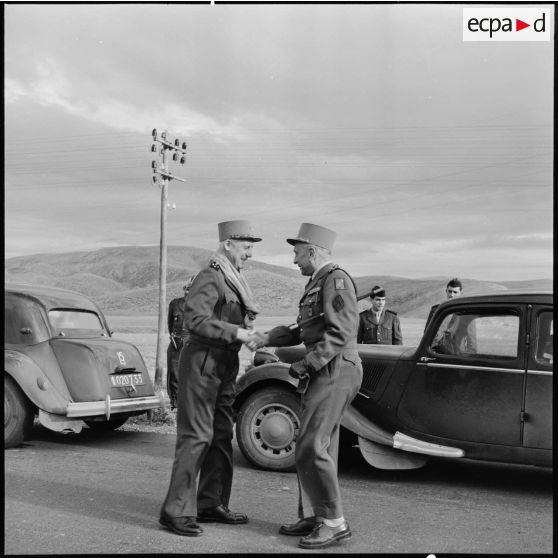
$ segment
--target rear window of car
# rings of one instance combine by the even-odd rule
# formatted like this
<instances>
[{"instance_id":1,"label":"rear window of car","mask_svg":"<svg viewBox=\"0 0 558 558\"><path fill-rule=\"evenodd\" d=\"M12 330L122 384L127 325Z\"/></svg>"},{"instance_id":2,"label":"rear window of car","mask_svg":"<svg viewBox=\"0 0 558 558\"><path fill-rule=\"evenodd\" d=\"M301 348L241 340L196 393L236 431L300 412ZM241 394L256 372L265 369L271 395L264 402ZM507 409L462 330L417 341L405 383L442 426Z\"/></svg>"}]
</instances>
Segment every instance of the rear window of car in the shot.
<instances>
[{"instance_id":1,"label":"rear window of car","mask_svg":"<svg viewBox=\"0 0 558 558\"><path fill-rule=\"evenodd\" d=\"M50 332L43 316L44 315L40 305L33 299L20 295L12 293L5 293L4 321L4 340L6 344L32 345L47 340L50 336Z\"/></svg>"},{"instance_id":2,"label":"rear window of car","mask_svg":"<svg viewBox=\"0 0 558 558\"><path fill-rule=\"evenodd\" d=\"M99 335L105 335L105 331L102 323L99 317L96 313L90 311L71 309L51 309L48 313L50 323L56 335L64 336Z\"/></svg>"}]
</instances>

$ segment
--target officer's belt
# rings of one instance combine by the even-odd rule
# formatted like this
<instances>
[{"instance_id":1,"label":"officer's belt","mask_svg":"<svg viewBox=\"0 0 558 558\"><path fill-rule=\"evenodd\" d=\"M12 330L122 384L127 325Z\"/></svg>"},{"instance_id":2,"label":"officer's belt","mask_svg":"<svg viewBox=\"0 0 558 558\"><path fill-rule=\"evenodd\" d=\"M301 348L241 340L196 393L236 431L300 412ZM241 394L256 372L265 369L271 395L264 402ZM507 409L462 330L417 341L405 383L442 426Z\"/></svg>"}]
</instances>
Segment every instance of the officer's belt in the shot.
<instances>
[{"instance_id":1,"label":"officer's belt","mask_svg":"<svg viewBox=\"0 0 558 558\"><path fill-rule=\"evenodd\" d=\"M221 350L238 353L242 345L242 342L227 343L213 339L207 338L200 336L191 333L188 343L189 346L210 347L215 348Z\"/></svg>"}]
</instances>

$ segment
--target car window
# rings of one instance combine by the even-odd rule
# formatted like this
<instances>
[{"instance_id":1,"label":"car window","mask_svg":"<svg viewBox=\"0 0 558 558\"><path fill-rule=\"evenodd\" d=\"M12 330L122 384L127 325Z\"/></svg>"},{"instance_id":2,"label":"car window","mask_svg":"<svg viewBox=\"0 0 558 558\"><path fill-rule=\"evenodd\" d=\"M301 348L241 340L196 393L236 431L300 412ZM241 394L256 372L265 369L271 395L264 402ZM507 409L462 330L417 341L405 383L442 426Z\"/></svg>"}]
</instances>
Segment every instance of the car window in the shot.
<instances>
[{"instance_id":1,"label":"car window","mask_svg":"<svg viewBox=\"0 0 558 558\"><path fill-rule=\"evenodd\" d=\"M517 315L510 313L495 313L485 314L462 312L455 312L445 317L438 329L430 346L431 352L447 355L457 355L466 357L511 358L517 358L520 321Z\"/></svg>"},{"instance_id":2,"label":"car window","mask_svg":"<svg viewBox=\"0 0 558 558\"><path fill-rule=\"evenodd\" d=\"M535 351L535 358L540 364L553 365L553 315L551 311L544 311L539 314L537 322L537 332L538 332Z\"/></svg>"},{"instance_id":3,"label":"car window","mask_svg":"<svg viewBox=\"0 0 558 558\"><path fill-rule=\"evenodd\" d=\"M49 320L56 334L67 336L87 334L99 335L104 333L104 329L102 324L98 315L93 312L71 309L56 309L48 311Z\"/></svg>"},{"instance_id":4,"label":"car window","mask_svg":"<svg viewBox=\"0 0 558 558\"><path fill-rule=\"evenodd\" d=\"M4 340L6 344L15 344L32 345L46 340L50 337L50 333L44 319L40 306L32 299L10 293L6 293L5 298L4 323Z\"/></svg>"}]
</instances>

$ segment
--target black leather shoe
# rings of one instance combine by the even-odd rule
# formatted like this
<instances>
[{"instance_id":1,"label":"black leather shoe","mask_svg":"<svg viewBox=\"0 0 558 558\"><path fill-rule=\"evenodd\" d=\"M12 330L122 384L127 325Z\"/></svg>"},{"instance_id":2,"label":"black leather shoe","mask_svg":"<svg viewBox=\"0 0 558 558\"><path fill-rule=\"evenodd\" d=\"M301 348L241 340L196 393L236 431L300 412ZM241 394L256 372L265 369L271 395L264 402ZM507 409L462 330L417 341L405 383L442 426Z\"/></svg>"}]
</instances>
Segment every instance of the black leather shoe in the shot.
<instances>
[{"instance_id":1,"label":"black leather shoe","mask_svg":"<svg viewBox=\"0 0 558 558\"><path fill-rule=\"evenodd\" d=\"M195 522L197 518L189 516L177 517L172 517L162 514L159 519L159 523L168 529L182 536L201 536L204 530Z\"/></svg>"},{"instance_id":2,"label":"black leather shoe","mask_svg":"<svg viewBox=\"0 0 558 558\"><path fill-rule=\"evenodd\" d=\"M231 512L225 505L220 505L212 508L207 508L198 512L197 520L200 522L214 522L230 524L243 524L248 522L248 517L244 514Z\"/></svg>"},{"instance_id":3,"label":"black leather shoe","mask_svg":"<svg viewBox=\"0 0 558 558\"><path fill-rule=\"evenodd\" d=\"M312 533L300 539L298 546L305 549L322 548L327 547L345 540L349 539L352 535L347 522L345 521L340 527L330 527L322 523L318 523L312 532Z\"/></svg>"},{"instance_id":4,"label":"black leather shoe","mask_svg":"<svg viewBox=\"0 0 558 558\"><path fill-rule=\"evenodd\" d=\"M309 518L304 518L295 523L287 524L283 524L279 529L279 533L284 535L297 536L302 536L310 534L314 529L316 525L316 521L314 517Z\"/></svg>"}]
</instances>

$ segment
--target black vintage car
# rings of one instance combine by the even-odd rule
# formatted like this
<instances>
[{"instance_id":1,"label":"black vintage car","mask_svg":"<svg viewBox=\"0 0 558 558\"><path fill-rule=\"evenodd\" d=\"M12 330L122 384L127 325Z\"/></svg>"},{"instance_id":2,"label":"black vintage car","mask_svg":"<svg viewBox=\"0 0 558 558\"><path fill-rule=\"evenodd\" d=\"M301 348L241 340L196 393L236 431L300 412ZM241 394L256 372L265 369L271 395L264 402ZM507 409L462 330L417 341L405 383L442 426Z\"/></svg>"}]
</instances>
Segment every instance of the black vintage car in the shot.
<instances>
[{"instance_id":1,"label":"black vintage car","mask_svg":"<svg viewBox=\"0 0 558 558\"><path fill-rule=\"evenodd\" d=\"M359 345L364 372L360 391L342 419L343 427L358 437L358 445L365 459L373 466L385 469L411 469L421 467L431 456L435 457L552 466L553 300L552 293L506 293L464 297L446 301L437 308L417 347L369 345ZM253 366L238 380L235 404L237 411L236 436L242 452L251 463L260 468L281 471L292 470L294 466L294 450L300 422L300 401L295 391L296 381L288 375L289 363L303 357L303 346L258 351Z\"/></svg>"},{"instance_id":2,"label":"black vintage car","mask_svg":"<svg viewBox=\"0 0 558 558\"><path fill-rule=\"evenodd\" d=\"M124 424L129 417L163 405L162 394L156 395L144 361L138 349L130 343L112 338L105 318L96 304L79 293L48 287L9 283L5 288L4 353L4 447L12 447L22 442L29 433L34 417L38 416L40 423L53 431L79 433L84 423L97 430L111 430Z\"/></svg>"}]
</instances>

